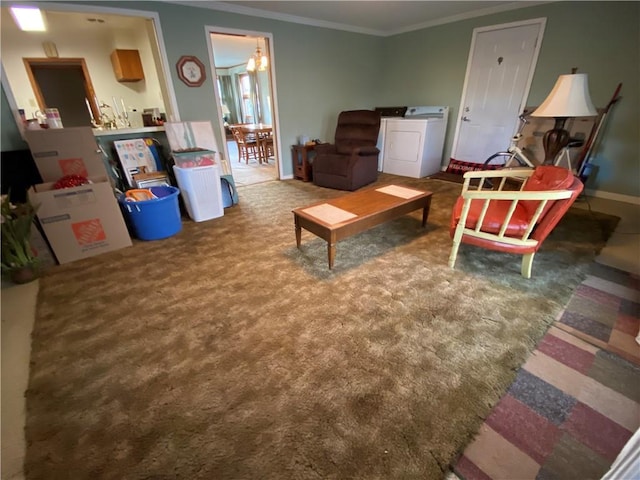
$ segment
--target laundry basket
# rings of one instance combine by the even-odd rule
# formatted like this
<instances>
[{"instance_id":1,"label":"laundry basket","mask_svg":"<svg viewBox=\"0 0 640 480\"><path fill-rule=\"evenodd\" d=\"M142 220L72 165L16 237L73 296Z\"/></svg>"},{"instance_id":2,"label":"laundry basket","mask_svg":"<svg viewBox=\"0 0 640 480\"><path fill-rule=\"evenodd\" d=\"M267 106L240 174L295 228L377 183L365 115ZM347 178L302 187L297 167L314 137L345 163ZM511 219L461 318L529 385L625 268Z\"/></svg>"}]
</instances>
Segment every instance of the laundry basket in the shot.
<instances>
[{"instance_id":1,"label":"laundry basket","mask_svg":"<svg viewBox=\"0 0 640 480\"><path fill-rule=\"evenodd\" d=\"M181 168L175 165L173 167L177 183L180 187L183 200L190 218L197 222L208 220L224 216L221 182L218 165L185 168Z\"/></svg>"},{"instance_id":2,"label":"laundry basket","mask_svg":"<svg viewBox=\"0 0 640 480\"><path fill-rule=\"evenodd\" d=\"M133 231L135 237L141 240L154 240L166 238L176 234L182 229L182 224L178 200L179 189L172 186L154 186L149 188L156 198L136 201L127 201L125 195L119 196L119 202L130 227Z\"/></svg>"}]
</instances>

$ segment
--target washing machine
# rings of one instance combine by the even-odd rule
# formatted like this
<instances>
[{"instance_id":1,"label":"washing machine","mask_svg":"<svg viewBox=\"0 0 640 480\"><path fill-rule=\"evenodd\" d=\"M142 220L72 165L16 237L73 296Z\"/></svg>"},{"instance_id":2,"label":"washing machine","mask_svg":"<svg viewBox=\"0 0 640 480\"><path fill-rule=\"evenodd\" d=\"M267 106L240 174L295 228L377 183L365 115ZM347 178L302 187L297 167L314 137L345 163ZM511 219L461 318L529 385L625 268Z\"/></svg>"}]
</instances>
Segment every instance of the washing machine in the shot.
<instances>
[{"instance_id":1,"label":"washing machine","mask_svg":"<svg viewBox=\"0 0 640 480\"><path fill-rule=\"evenodd\" d=\"M386 173L416 178L420 178L434 174L440 171L444 146L449 107L441 106L419 106L417 107L408 107L404 117L386 117L381 119L381 126L378 141L378 147L381 152L379 156L379 170Z\"/></svg>"}]
</instances>

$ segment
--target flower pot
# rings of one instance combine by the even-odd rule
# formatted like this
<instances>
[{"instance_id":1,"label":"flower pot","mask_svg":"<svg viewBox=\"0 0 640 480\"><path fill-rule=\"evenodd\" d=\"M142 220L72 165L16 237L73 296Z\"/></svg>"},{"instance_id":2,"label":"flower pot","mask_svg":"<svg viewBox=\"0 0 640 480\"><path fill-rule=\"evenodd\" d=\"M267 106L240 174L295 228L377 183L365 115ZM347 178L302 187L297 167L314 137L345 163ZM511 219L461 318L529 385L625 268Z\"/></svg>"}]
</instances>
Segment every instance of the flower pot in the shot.
<instances>
[{"instance_id":1,"label":"flower pot","mask_svg":"<svg viewBox=\"0 0 640 480\"><path fill-rule=\"evenodd\" d=\"M13 283L18 284L23 284L28 283L36 279L40 276L40 272L38 266L26 266L13 269L10 272L10 278Z\"/></svg>"}]
</instances>

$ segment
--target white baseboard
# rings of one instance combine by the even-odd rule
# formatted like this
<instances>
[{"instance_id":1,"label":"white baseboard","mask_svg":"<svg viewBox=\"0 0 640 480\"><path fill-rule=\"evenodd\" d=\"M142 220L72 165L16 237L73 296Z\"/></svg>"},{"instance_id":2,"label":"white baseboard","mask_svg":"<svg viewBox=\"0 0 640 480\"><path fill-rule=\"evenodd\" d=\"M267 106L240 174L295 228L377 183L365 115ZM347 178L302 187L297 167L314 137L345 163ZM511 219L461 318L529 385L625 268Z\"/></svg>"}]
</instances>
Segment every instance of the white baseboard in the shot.
<instances>
[{"instance_id":1,"label":"white baseboard","mask_svg":"<svg viewBox=\"0 0 640 480\"><path fill-rule=\"evenodd\" d=\"M636 205L640 205L640 197L620 194L610 192L595 190L586 189L585 192L588 196L607 199Z\"/></svg>"}]
</instances>

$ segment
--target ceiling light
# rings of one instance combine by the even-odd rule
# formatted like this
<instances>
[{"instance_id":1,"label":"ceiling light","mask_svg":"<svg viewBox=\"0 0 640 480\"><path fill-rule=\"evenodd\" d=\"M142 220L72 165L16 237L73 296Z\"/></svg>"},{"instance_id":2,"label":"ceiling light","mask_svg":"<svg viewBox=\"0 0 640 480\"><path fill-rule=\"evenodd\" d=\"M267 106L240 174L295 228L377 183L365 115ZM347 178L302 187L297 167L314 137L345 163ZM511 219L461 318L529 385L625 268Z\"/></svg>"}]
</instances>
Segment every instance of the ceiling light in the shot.
<instances>
[{"instance_id":1,"label":"ceiling light","mask_svg":"<svg viewBox=\"0 0 640 480\"><path fill-rule=\"evenodd\" d=\"M43 17L41 11L36 7L11 7L10 10L15 21L21 30L26 31L44 31L46 30Z\"/></svg>"},{"instance_id":2,"label":"ceiling light","mask_svg":"<svg viewBox=\"0 0 640 480\"><path fill-rule=\"evenodd\" d=\"M246 67L247 71L251 72L256 71L265 71L268 67L268 57L265 55L263 55L259 45L259 38L257 41L257 46L255 54L251 56L248 62Z\"/></svg>"}]
</instances>

